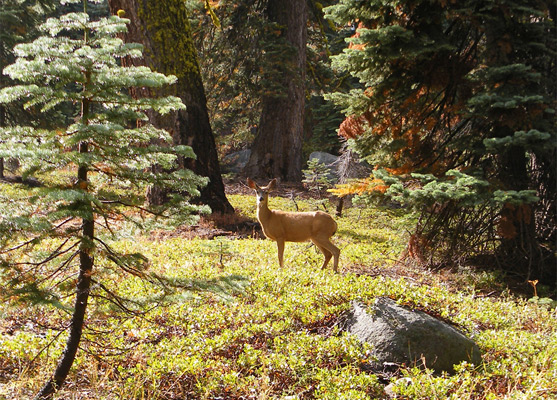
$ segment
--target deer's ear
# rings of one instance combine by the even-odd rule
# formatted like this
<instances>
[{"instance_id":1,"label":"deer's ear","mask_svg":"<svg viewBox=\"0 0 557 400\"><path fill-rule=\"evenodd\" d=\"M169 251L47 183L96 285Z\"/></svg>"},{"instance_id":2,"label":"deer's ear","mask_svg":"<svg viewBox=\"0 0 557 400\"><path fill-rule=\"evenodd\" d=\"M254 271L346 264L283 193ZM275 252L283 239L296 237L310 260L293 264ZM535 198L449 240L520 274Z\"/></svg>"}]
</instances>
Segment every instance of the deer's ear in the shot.
<instances>
[{"instance_id":1,"label":"deer's ear","mask_svg":"<svg viewBox=\"0 0 557 400\"><path fill-rule=\"evenodd\" d=\"M247 179L247 183L249 187L256 190L257 188L257 184L252 180L248 177Z\"/></svg>"},{"instance_id":2,"label":"deer's ear","mask_svg":"<svg viewBox=\"0 0 557 400\"><path fill-rule=\"evenodd\" d=\"M271 182L267 185L267 189L269 190L273 190L276 186L277 180L275 177L274 179L270 181Z\"/></svg>"}]
</instances>

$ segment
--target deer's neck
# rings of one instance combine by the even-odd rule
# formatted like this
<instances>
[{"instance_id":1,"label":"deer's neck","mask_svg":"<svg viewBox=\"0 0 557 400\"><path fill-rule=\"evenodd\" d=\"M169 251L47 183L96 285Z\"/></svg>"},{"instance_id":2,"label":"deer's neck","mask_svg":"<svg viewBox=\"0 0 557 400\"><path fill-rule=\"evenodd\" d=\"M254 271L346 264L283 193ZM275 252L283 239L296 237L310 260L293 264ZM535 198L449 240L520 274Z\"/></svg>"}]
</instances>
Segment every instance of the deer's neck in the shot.
<instances>
[{"instance_id":1,"label":"deer's neck","mask_svg":"<svg viewBox=\"0 0 557 400\"><path fill-rule=\"evenodd\" d=\"M269 209L267 201L263 201L263 202L258 203L257 216L260 221L265 221L269 219L272 213L273 212Z\"/></svg>"}]
</instances>

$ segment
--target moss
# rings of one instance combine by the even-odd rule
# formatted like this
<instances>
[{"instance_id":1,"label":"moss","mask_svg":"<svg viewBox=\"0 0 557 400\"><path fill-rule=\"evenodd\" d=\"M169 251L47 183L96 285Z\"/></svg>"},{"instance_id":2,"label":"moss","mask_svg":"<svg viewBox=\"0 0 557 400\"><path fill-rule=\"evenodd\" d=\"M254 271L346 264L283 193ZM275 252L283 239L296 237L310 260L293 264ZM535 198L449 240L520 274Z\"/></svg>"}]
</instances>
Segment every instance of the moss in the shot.
<instances>
[{"instance_id":1,"label":"moss","mask_svg":"<svg viewBox=\"0 0 557 400\"><path fill-rule=\"evenodd\" d=\"M185 80L190 84L200 79L200 69L197 59L197 53L193 41L186 8L182 0L165 0L161 1L139 1L138 15L145 23L147 31L151 33L157 60L160 64L158 72L175 75L180 80Z\"/></svg>"}]
</instances>

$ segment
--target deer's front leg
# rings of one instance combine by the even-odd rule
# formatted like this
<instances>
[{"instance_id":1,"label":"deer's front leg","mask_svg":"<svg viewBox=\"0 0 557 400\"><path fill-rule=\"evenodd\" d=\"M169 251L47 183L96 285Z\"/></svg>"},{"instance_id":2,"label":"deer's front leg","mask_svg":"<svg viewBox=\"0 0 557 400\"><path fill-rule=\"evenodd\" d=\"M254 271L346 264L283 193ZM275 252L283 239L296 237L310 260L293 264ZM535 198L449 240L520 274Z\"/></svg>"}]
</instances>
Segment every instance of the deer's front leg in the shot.
<instances>
[{"instance_id":1,"label":"deer's front leg","mask_svg":"<svg viewBox=\"0 0 557 400\"><path fill-rule=\"evenodd\" d=\"M285 245L285 241L282 239L277 239L276 242L277 242L278 254L279 264L282 269L283 266L283 256Z\"/></svg>"}]
</instances>

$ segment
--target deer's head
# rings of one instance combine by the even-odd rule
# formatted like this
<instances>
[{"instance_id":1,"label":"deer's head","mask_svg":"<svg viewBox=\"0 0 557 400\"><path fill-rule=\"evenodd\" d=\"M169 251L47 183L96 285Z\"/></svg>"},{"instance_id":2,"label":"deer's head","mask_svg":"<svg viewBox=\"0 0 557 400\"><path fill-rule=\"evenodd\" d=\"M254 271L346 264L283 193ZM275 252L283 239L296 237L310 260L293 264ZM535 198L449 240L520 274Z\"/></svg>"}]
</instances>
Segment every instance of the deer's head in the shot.
<instances>
[{"instance_id":1,"label":"deer's head","mask_svg":"<svg viewBox=\"0 0 557 400\"><path fill-rule=\"evenodd\" d=\"M269 192L273 190L276 186L276 178L270 181L267 186L261 187L248 177L247 182L249 187L253 189L256 193L257 201L258 205L263 204L267 204Z\"/></svg>"}]
</instances>

